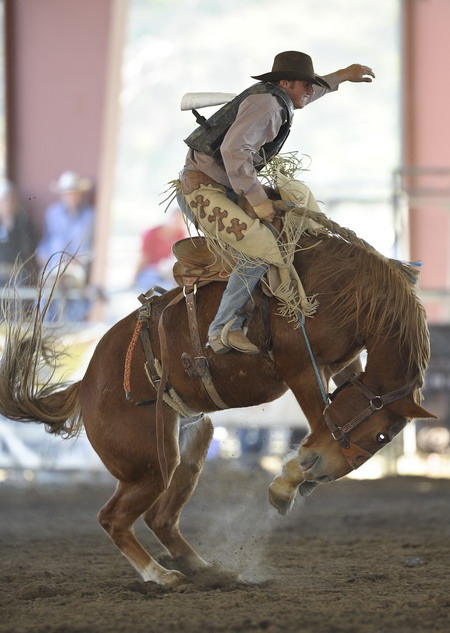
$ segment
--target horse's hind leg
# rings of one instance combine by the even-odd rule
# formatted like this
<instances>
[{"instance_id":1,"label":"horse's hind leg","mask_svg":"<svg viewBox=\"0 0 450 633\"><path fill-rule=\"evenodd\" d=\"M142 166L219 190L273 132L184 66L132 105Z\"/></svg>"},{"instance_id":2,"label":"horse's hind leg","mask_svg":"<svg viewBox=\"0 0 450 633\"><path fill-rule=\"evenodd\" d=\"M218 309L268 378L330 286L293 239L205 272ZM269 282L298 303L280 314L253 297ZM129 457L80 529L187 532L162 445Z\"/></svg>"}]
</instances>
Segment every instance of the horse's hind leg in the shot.
<instances>
[{"instance_id":1,"label":"horse's hind leg","mask_svg":"<svg viewBox=\"0 0 450 633\"><path fill-rule=\"evenodd\" d=\"M133 531L133 525L137 518L143 514L155 498L155 483L149 478L144 478L135 483L119 482L115 493L99 513L99 522L120 550L145 581L153 581L166 586L175 586L185 581L185 577L177 571L166 569L160 565L144 550L135 537Z\"/></svg>"},{"instance_id":2,"label":"horse's hind leg","mask_svg":"<svg viewBox=\"0 0 450 633\"><path fill-rule=\"evenodd\" d=\"M173 557L184 569L193 570L204 567L208 564L201 558L184 538L180 531L179 522L182 509L193 493L197 484L213 434L213 428L209 416L203 416L197 420L185 424L181 427L180 436L180 454L181 460L172 478L169 488L152 508L145 513L144 519L149 527Z\"/></svg>"},{"instance_id":3,"label":"horse's hind leg","mask_svg":"<svg viewBox=\"0 0 450 633\"><path fill-rule=\"evenodd\" d=\"M105 423L94 425L91 418L87 416L89 437L93 446L99 448L99 452L110 471L119 481L115 493L100 511L98 517L102 526L122 553L142 577L146 581L153 581L170 587L179 584L185 580L184 576L175 570L168 570L161 566L145 551L134 535L133 526L136 520L155 504L164 492L164 484L156 449L156 438L152 431L151 423L154 409L136 409L132 422L125 426L119 413L110 411L109 418L104 414ZM169 482L179 463L178 430L178 416L171 408L164 406L165 433L164 438L164 452Z\"/></svg>"}]
</instances>

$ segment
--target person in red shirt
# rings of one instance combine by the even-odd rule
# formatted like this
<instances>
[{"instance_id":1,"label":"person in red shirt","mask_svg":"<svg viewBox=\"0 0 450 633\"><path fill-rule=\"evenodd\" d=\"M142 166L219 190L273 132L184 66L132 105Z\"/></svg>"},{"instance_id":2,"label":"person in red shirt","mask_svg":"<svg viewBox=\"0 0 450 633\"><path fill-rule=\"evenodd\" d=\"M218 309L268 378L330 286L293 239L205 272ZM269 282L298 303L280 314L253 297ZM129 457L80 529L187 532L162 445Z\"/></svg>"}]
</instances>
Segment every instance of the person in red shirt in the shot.
<instances>
[{"instance_id":1,"label":"person in red shirt","mask_svg":"<svg viewBox=\"0 0 450 633\"><path fill-rule=\"evenodd\" d=\"M172 272L172 267L175 259L172 253L172 246L175 242L188 236L187 229L181 213L178 210L171 214L166 223L148 229L142 234L140 254L135 274L134 281L135 287L144 292L156 285L164 288L168 285L172 286L174 283Z\"/></svg>"}]
</instances>

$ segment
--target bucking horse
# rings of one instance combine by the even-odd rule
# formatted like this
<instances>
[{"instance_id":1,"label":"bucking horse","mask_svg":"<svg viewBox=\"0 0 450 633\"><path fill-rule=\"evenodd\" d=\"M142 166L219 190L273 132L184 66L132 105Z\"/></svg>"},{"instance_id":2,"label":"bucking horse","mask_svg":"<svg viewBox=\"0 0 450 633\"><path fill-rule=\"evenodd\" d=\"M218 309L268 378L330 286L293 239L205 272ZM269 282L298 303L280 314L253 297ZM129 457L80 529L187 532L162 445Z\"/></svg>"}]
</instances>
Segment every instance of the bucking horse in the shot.
<instances>
[{"instance_id":1,"label":"bucking horse","mask_svg":"<svg viewBox=\"0 0 450 633\"><path fill-rule=\"evenodd\" d=\"M187 581L185 576L208 566L182 535L179 524L181 511L196 487L214 431L208 413L227 408L247 407L275 400L290 388L308 421L310 430L294 457L288 459L270 486L269 501L283 515L291 508L297 494L307 495L318 485L334 481L355 469L391 441L411 419L434 417L420 406L424 375L430 356L429 336L424 309L416 293L417 272L414 266L383 256L359 237L317 212L313 219L324 227L320 236L302 235L293 262L308 295L316 295L320 303L316 315L293 324L279 314L277 300L258 288L254 293L248 335L261 351L259 355L246 355L233 351L217 356L206 344L208 326L216 312L225 284L220 281L200 282L192 287L144 296L142 306L115 324L99 341L82 380L71 384L42 379L42 367L61 360L45 324L45 312L50 300L37 302L25 319L6 317L7 331L0 374L0 412L14 421L44 423L50 433L73 438L84 428L90 443L110 473L118 480L115 492L98 514L100 524L143 579L171 587ZM174 570L163 567L139 544L132 527L140 516L173 558ZM365 349L368 360L363 368L358 358ZM337 387L331 397L328 392L331 378Z\"/></svg>"}]
</instances>

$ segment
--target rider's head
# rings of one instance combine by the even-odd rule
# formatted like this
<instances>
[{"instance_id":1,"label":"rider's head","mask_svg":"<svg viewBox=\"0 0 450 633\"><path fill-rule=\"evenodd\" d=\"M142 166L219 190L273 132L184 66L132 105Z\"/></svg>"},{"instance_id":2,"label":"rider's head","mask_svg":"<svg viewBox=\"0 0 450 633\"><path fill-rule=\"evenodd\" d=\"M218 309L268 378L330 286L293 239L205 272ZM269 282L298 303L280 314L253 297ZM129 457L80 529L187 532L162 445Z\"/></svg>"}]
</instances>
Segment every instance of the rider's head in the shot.
<instances>
[{"instance_id":1,"label":"rider's head","mask_svg":"<svg viewBox=\"0 0 450 633\"><path fill-rule=\"evenodd\" d=\"M315 74L312 60L310 56L304 53L295 51L286 51L276 55L270 72L252 77L265 82L274 82L288 94L292 101L296 109L303 108L306 104L309 98L314 92L314 85L318 85L326 88L330 88L327 82L321 77Z\"/></svg>"},{"instance_id":2,"label":"rider's head","mask_svg":"<svg viewBox=\"0 0 450 633\"><path fill-rule=\"evenodd\" d=\"M288 80L284 79L277 82L278 86L288 94L292 101L295 109L301 109L306 105L309 99L314 93L314 87L312 82L304 80Z\"/></svg>"}]
</instances>

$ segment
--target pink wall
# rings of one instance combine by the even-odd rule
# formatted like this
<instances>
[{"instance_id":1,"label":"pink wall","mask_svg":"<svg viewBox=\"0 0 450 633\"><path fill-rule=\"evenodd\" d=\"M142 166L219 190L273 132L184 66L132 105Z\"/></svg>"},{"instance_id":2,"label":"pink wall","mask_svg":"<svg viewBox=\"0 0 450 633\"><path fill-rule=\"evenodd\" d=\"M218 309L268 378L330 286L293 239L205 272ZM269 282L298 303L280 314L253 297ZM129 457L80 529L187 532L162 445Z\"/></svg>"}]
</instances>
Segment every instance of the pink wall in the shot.
<instances>
[{"instance_id":1,"label":"pink wall","mask_svg":"<svg viewBox=\"0 0 450 633\"><path fill-rule=\"evenodd\" d=\"M71 169L96 181L98 177L103 115L105 107L105 89L111 2L106 0L5 0L7 96L7 123L8 175L17 183L39 230L46 205L54 198L49 189L49 183L56 180L63 170Z\"/></svg>"},{"instance_id":2,"label":"pink wall","mask_svg":"<svg viewBox=\"0 0 450 633\"><path fill-rule=\"evenodd\" d=\"M426 299L426 292L430 290L450 290L450 91L449 50L450 4L449 0L403 0L403 166L418 168L437 168L441 170L440 175L420 174L406 181L413 191L422 191L412 201L409 213L410 221L410 258L423 260L424 265L421 278L421 288L425 291L425 302L430 320L437 321L444 319L444 312L439 303Z\"/></svg>"}]
</instances>

